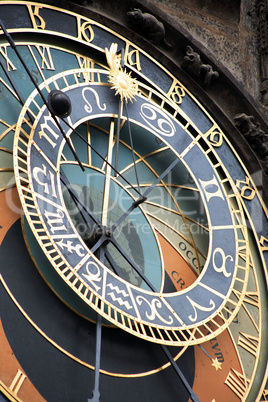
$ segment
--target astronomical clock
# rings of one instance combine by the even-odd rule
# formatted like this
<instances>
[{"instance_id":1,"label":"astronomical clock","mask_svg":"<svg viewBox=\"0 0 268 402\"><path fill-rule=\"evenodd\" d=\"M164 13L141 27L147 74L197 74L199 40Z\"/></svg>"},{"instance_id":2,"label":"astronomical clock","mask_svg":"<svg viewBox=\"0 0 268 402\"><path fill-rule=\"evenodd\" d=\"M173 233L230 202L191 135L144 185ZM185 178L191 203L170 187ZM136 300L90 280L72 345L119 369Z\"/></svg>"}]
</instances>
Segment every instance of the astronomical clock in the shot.
<instances>
[{"instance_id":1,"label":"astronomical clock","mask_svg":"<svg viewBox=\"0 0 268 402\"><path fill-rule=\"evenodd\" d=\"M0 244L0 401L7 401L186 401L267 401L267 324L268 318L267 285L268 231L265 198L254 180L254 174L232 141L229 128L210 102L198 96L197 85L182 69L160 54L160 50L134 32L95 12L74 6L70 9L28 1L0 1Z\"/></svg>"}]
</instances>

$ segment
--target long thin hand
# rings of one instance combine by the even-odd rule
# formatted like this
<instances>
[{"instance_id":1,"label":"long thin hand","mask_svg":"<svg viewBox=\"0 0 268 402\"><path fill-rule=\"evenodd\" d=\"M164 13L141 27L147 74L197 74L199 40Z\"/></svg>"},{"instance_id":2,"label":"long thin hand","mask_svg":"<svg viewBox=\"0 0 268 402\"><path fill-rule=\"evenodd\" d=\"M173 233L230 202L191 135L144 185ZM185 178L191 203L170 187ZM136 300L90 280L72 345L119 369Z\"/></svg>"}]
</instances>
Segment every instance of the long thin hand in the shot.
<instances>
[{"instance_id":1,"label":"long thin hand","mask_svg":"<svg viewBox=\"0 0 268 402\"><path fill-rule=\"evenodd\" d=\"M115 240L112 236L110 239L110 241L115 247L121 255L128 263L134 270L143 280L153 292L156 292L156 289L146 277L136 264L131 260L122 248ZM112 258L110 257L108 253L108 257Z\"/></svg>"},{"instance_id":2,"label":"long thin hand","mask_svg":"<svg viewBox=\"0 0 268 402\"><path fill-rule=\"evenodd\" d=\"M194 392L186 378L178 366L177 362L174 360L171 354L168 349L165 345L161 345L161 347L167 358L184 385L188 392L192 401L195 402L200 402L199 398L197 396ZM112 242L121 254L123 256L124 256L129 263L142 278L147 284L151 289L154 293L156 290L154 287L143 274L128 257L117 243L113 240ZM116 265L107 249L106 248L105 255L106 257L112 266L118 276L120 276L119 272L115 267Z\"/></svg>"},{"instance_id":3,"label":"long thin hand","mask_svg":"<svg viewBox=\"0 0 268 402\"><path fill-rule=\"evenodd\" d=\"M139 205L145 201L146 201L147 197L147 196L160 182L176 165L179 161L179 159L175 159L171 164L155 181L144 193L139 199L134 202L133 203L123 215L119 218L117 222L115 222L109 230L112 232L117 228L132 211Z\"/></svg>"},{"instance_id":4,"label":"long thin hand","mask_svg":"<svg viewBox=\"0 0 268 402\"><path fill-rule=\"evenodd\" d=\"M178 158L174 160L169 166L155 181L144 193L143 196L146 197L163 179L177 164L178 164L179 160Z\"/></svg>"},{"instance_id":5,"label":"long thin hand","mask_svg":"<svg viewBox=\"0 0 268 402\"><path fill-rule=\"evenodd\" d=\"M128 128L129 136L131 147L133 162L134 169L135 173L138 190L139 194L141 194L140 186L138 178L137 169L135 158L133 142L132 134L131 129L130 123L128 115L127 102L125 99L124 102L126 112Z\"/></svg>"},{"instance_id":6,"label":"long thin hand","mask_svg":"<svg viewBox=\"0 0 268 402\"><path fill-rule=\"evenodd\" d=\"M105 178L104 192L103 196L102 215L102 224L103 226L107 226L107 221L109 205L110 183L111 185L111 167L113 151L114 129L114 120L112 119L111 121L108 145L107 162Z\"/></svg>"},{"instance_id":7,"label":"long thin hand","mask_svg":"<svg viewBox=\"0 0 268 402\"><path fill-rule=\"evenodd\" d=\"M86 212L89 217L93 220L95 224L102 228L102 225L92 212L82 201L77 195L76 193L69 182L64 172L62 170L60 174L60 179L63 184L67 189L72 198L76 205L80 213L83 214L83 219L88 221L88 220L83 212L83 210Z\"/></svg>"},{"instance_id":8,"label":"long thin hand","mask_svg":"<svg viewBox=\"0 0 268 402\"><path fill-rule=\"evenodd\" d=\"M116 144L115 158L114 169L114 174L115 176L118 169L118 161L119 149L120 131L121 118L122 102L120 98L119 97L118 108L118 112L117 127Z\"/></svg>"},{"instance_id":9,"label":"long thin hand","mask_svg":"<svg viewBox=\"0 0 268 402\"><path fill-rule=\"evenodd\" d=\"M187 390L189 394L192 401L195 402L200 402L199 398L197 396L193 391L190 385L182 372L173 358L167 347L165 345L161 345L163 351L170 362L172 366L181 380L183 384Z\"/></svg>"},{"instance_id":10,"label":"long thin hand","mask_svg":"<svg viewBox=\"0 0 268 402\"><path fill-rule=\"evenodd\" d=\"M96 330L96 339L95 360L95 368L94 383L93 396L92 398L88 398L87 402L99 402L100 400L100 392L99 388L100 378L100 371L101 351L102 329L102 317L99 313L97 317ZM100 255L99 257L101 262L104 262L104 259L105 247L101 247L100 251Z\"/></svg>"},{"instance_id":11,"label":"long thin hand","mask_svg":"<svg viewBox=\"0 0 268 402\"><path fill-rule=\"evenodd\" d=\"M25 101L20 91L14 82L14 81L11 76L5 65L0 61L0 65L3 70L13 89L16 95L18 100L22 106L25 104ZM31 121L33 121L32 116L31 117Z\"/></svg>"},{"instance_id":12,"label":"long thin hand","mask_svg":"<svg viewBox=\"0 0 268 402\"><path fill-rule=\"evenodd\" d=\"M99 402L100 400L99 382L100 374L100 366L101 350L101 346L102 326L102 318L100 314L98 314L98 316L96 326L96 342L95 363L95 369L94 384L94 388L92 392L93 396L92 398L88 398L87 402Z\"/></svg>"}]
</instances>

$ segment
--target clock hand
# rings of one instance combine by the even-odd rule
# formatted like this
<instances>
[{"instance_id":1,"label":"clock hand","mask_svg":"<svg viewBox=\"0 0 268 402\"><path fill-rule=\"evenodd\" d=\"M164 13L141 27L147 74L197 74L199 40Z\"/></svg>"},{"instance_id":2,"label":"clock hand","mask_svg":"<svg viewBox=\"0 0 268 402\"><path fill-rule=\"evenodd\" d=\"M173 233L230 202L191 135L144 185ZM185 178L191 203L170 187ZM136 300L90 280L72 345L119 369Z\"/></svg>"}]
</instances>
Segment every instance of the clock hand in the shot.
<instances>
[{"instance_id":1,"label":"clock hand","mask_svg":"<svg viewBox=\"0 0 268 402\"><path fill-rule=\"evenodd\" d=\"M189 394L192 401L195 402L200 402L197 396L193 391L190 385L182 372L178 366L177 362L174 360L171 354L168 349L165 345L161 345L161 347L166 356L179 377L187 390ZM114 240L115 239L111 239L111 241L120 252L126 259L129 263L142 278L153 292L156 292L156 289L154 287L135 264L131 261L121 248ZM110 262L114 269L115 264L108 250L106 250L105 253L107 260ZM115 270L116 274L119 276L121 276L117 270Z\"/></svg>"},{"instance_id":2,"label":"clock hand","mask_svg":"<svg viewBox=\"0 0 268 402\"><path fill-rule=\"evenodd\" d=\"M4 24L3 23L1 19L0 21L0 25L2 29L7 40L19 59L33 84L41 98L44 104L45 104L49 111L59 130L63 136L70 149L83 172L85 170L74 149L72 145L67 137L58 120L56 117L56 115L51 108L51 107L45 98L39 87L35 81L32 75L23 59L18 50L15 43L10 35L7 31Z\"/></svg>"},{"instance_id":3,"label":"clock hand","mask_svg":"<svg viewBox=\"0 0 268 402\"><path fill-rule=\"evenodd\" d=\"M0 60L0 65L4 72L11 85L18 100L21 105L24 106L25 102L25 101L20 91L16 85L10 73L2 62ZM29 112L27 109L27 115L31 123L35 122L34 121L33 117ZM4 81L3 84L5 85Z\"/></svg>"},{"instance_id":4,"label":"clock hand","mask_svg":"<svg viewBox=\"0 0 268 402\"><path fill-rule=\"evenodd\" d=\"M167 347L165 345L161 345L162 349L169 360L172 366L180 378L188 392L192 401L195 402L200 402L199 398L197 396L193 391L190 385L182 372L173 358Z\"/></svg>"},{"instance_id":5,"label":"clock hand","mask_svg":"<svg viewBox=\"0 0 268 402\"><path fill-rule=\"evenodd\" d=\"M103 198L102 213L102 224L103 226L107 226L107 220L109 205L109 198L111 179L111 167L113 152L114 127L114 121L113 119L111 120L108 145L107 160L105 179Z\"/></svg>"},{"instance_id":6,"label":"clock hand","mask_svg":"<svg viewBox=\"0 0 268 402\"><path fill-rule=\"evenodd\" d=\"M92 244L92 240L93 242L94 234L99 230L103 231L102 230L103 227L99 221L95 216L91 210L83 202L78 196L72 187L67 178L66 175L63 170L61 170L60 175L60 179L63 184L66 188L74 202L79 211L79 212L89 231L89 235L87 239L84 239L85 243L90 247ZM94 224L93 226L91 221L93 220ZM91 220L90 222L88 218L88 216Z\"/></svg>"},{"instance_id":7,"label":"clock hand","mask_svg":"<svg viewBox=\"0 0 268 402\"><path fill-rule=\"evenodd\" d=\"M112 235L109 239L109 240L115 247L118 251L123 257L132 267L135 271L143 280L153 292L154 292L158 291L156 289L146 277L136 264L131 260L122 248L115 240ZM113 263L114 266L115 264L110 254L107 249L106 253L108 257L108 259L110 258ZM116 272L119 277L121 275L118 275L118 272Z\"/></svg>"},{"instance_id":8,"label":"clock hand","mask_svg":"<svg viewBox=\"0 0 268 402\"><path fill-rule=\"evenodd\" d=\"M99 402L100 400L100 393L99 389L100 377L100 369L101 351L102 329L102 317L99 313L97 316L96 331L96 337L95 358L95 367L94 384L94 388L92 392L93 395L92 398L88 398L87 402ZM106 246L104 244L100 249L100 253L99 258L102 263L104 263L105 250Z\"/></svg>"},{"instance_id":9,"label":"clock hand","mask_svg":"<svg viewBox=\"0 0 268 402\"><path fill-rule=\"evenodd\" d=\"M128 127L129 136L131 147L133 162L136 179L139 194L141 194L141 192L138 177L136 164L135 160L134 149L132 136L130 124L129 118L128 116L127 103L126 99L124 99L124 103L126 112Z\"/></svg>"},{"instance_id":10,"label":"clock hand","mask_svg":"<svg viewBox=\"0 0 268 402\"><path fill-rule=\"evenodd\" d=\"M95 367L94 384L94 388L92 392L93 395L92 398L87 398L87 402L99 402L100 400L99 382L100 378L100 366L101 350L101 346L102 326L102 315L98 314L96 326L96 341L95 362Z\"/></svg>"},{"instance_id":11,"label":"clock hand","mask_svg":"<svg viewBox=\"0 0 268 402\"><path fill-rule=\"evenodd\" d=\"M116 175L116 171L118 170L118 160L119 148L120 130L121 117L122 103L121 99L119 99L118 106L118 112L117 127L116 144L115 158L114 171L114 175Z\"/></svg>"},{"instance_id":12,"label":"clock hand","mask_svg":"<svg viewBox=\"0 0 268 402\"><path fill-rule=\"evenodd\" d=\"M0 61L0 65L4 72L12 87L15 92L16 95L18 100L22 106L25 104L25 101L19 90L14 82L14 81L4 64ZM31 117L30 116L32 122L33 120L32 115ZM0 24L1 26L1 21Z\"/></svg>"},{"instance_id":13,"label":"clock hand","mask_svg":"<svg viewBox=\"0 0 268 402\"><path fill-rule=\"evenodd\" d=\"M156 186L176 165L179 161L179 159L175 159L170 165L155 181L144 193L144 195L140 196L140 198L132 203L132 204L113 225L105 231L91 250L93 253L106 241L111 241L111 237L114 231L125 219L132 211L147 199L146 197Z\"/></svg>"},{"instance_id":14,"label":"clock hand","mask_svg":"<svg viewBox=\"0 0 268 402\"><path fill-rule=\"evenodd\" d=\"M140 198L133 202L131 206L128 209L109 229L113 234L113 232L124 220L132 211L147 199L147 196L163 179L176 165L179 161L179 159L175 159L169 166L155 181L144 193L144 194L140 196Z\"/></svg>"}]
</instances>

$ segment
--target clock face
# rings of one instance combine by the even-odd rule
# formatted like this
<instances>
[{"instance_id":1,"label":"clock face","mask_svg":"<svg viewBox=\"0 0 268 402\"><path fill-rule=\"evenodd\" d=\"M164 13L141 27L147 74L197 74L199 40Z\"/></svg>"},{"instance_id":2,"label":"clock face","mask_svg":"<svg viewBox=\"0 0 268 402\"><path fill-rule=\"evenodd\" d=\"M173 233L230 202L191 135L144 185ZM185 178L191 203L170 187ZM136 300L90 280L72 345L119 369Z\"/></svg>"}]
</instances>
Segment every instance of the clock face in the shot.
<instances>
[{"instance_id":1,"label":"clock face","mask_svg":"<svg viewBox=\"0 0 268 402\"><path fill-rule=\"evenodd\" d=\"M3 23L17 45L12 47L6 32L1 35L0 121L1 239L1 341L4 351L0 367L0 390L8 400L78 400L94 398L122 400L151 400L260 400L265 393L266 352L267 330L266 260L268 232L265 206L252 178L221 127L181 81L140 48L107 27L83 16L43 4L3 1L0 6ZM214 378L209 385L206 378Z\"/></svg>"}]
</instances>

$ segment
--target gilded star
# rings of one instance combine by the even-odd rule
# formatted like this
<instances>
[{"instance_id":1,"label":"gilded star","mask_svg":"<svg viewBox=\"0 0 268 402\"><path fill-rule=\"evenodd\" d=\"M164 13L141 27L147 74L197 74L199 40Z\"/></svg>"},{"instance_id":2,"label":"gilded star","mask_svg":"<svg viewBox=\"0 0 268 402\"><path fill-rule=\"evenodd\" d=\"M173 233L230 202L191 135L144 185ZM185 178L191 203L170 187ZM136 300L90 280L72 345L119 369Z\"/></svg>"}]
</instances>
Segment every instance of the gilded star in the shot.
<instances>
[{"instance_id":1,"label":"gilded star","mask_svg":"<svg viewBox=\"0 0 268 402\"><path fill-rule=\"evenodd\" d=\"M222 363L219 362L217 358L216 359L212 359L212 360L213 361L212 366L216 367L215 368L217 372L219 369L222 370L222 366L221 368Z\"/></svg>"}]
</instances>

